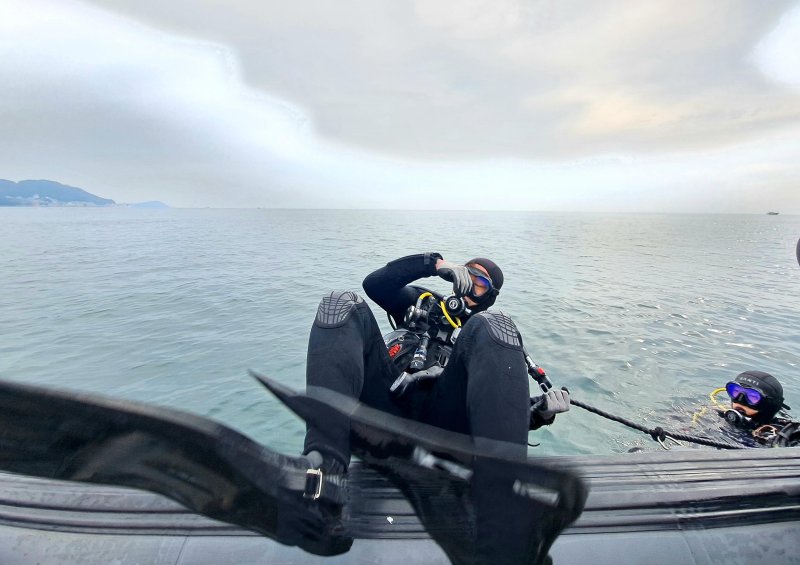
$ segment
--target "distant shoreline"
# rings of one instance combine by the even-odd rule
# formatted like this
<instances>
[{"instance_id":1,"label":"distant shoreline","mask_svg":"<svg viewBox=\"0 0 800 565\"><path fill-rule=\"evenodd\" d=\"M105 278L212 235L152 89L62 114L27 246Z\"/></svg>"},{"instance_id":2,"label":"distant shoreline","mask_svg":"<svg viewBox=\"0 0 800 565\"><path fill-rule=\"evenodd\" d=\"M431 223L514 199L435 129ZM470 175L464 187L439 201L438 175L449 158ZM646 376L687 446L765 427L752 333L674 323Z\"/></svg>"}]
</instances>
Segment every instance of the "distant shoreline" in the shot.
<instances>
[{"instance_id":1,"label":"distant shoreline","mask_svg":"<svg viewBox=\"0 0 800 565\"><path fill-rule=\"evenodd\" d=\"M112 199L104 198L88 192L83 189L48 180L25 180L17 182L0 179L0 207L93 207L126 207L149 208L170 208L167 204L156 200L137 203L118 204Z\"/></svg>"},{"instance_id":2,"label":"distant shoreline","mask_svg":"<svg viewBox=\"0 0 800 565\"><path fill-rule=\"evenodd\" d=\"M88 204L81 202L64 202L25 204L11 204L0 202L0 208L6 209L25 208L93 208L97 209L118 208L131 208L157 210L173 210L177 209L162 202L154 203L146 202L131 204ZM202 208L183 208L189 210L202 210Z\"/></svg>"}]
</instances>

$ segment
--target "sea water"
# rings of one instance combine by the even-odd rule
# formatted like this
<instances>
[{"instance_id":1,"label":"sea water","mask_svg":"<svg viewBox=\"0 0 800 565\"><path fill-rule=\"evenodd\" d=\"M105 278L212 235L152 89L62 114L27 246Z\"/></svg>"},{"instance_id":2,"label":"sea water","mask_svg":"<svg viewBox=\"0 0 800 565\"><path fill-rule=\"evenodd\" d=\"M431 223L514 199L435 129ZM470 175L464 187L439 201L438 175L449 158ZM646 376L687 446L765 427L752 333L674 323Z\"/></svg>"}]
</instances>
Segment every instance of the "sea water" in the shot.
<instances>
[{"instance_id":1,"label":"sea water","mask_svg":"<svg viewBox=\"0 0 800 565\"><path fill-rule=\"evenodd\" d=\"M121 208L0 208L0 378L169 406L216 419L269 446L290 453L301 449L304 425L246 374L250 367L298 389L304 385L306 339L321 295L332 289L359 289L364 276L393 258L432 250L455 262L488 255L503 267L506 283L495 306L514 319L534 360L545 368L556 387L567 386L576 399L647 426L674 427L688 423L709 392L748 368L770 372L783 382L787 401L800 415L800 269L795 258L800 216L700 215L290 210L148 210ZM659 449L647 436L575 407L549 427L530 433L531 455L599 454L625 451L635 446ZM423 282L444 293L448 283L432 277ZM384 314L372 304L381 328L390 330Z\"/></svg>"}]
</instances>

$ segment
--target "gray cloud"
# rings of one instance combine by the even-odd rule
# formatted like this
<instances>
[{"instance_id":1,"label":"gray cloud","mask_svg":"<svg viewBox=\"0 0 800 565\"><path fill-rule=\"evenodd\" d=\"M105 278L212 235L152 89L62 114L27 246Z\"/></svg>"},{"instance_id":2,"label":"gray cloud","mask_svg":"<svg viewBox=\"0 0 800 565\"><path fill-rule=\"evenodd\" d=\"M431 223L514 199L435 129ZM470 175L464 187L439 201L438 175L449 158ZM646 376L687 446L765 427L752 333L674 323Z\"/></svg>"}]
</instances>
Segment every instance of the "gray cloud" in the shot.
<instances>
[{"instance_id":1,"label":"gray cloud","mask_svg":"<svg viewBox=\"0 0 800 565\"><path fill-rule=\"evenodd\" d=\"M799 92L767 80L753 62L751 53L791 6L792 2L582 2L527 2L520 0L426 1L260 2L158 1L93 0L97 4L188 35L235 46L242 63L243 76L250 85L293 101L307 110L318 132L329 139L382 152L429 159L510 156L526 158L568 158L600 152L680 150L733 144L800 121Z\"/></svg>"},{"instance_id":2,"label":"gray cloud","mask_svg":"<svg viewBox=\"0 0 800 565\"><path fill-rule=\"evenodd\" d=\"M0 0L0 179L51 178L121 201L164 200L175 206L407 207L416 202L440 202L451 208L661 211L759 211L763 206L800 214L800 202L791 180L798 178L800 92L781 77L799 75L791 30L800 28L800 9L794 10L796 27L768 42L790 3L698 2L595 3L492 0L285 2L270 1L223 3L216 0L93 0Z\"/></svg>"}]
</instances>

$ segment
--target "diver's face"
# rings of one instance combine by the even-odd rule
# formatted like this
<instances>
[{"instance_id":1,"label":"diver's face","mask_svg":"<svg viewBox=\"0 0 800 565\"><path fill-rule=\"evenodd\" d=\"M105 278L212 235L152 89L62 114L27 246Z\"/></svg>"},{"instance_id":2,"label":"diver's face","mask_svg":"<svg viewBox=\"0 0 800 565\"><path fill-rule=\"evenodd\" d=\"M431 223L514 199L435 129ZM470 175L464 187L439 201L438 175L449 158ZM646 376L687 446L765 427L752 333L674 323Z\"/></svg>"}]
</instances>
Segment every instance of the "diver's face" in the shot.
<instances>
[{"instance_id":1,"label":"diver's face","mask_svg":"<svg viewBox=\"0 0 800 565\"><path fill-rule=\"evenodd\" d=\"M733 381L726 384L725 388L731 400L731 407L743 414L751 418L759 413L759 410L765 399L764 393L757 389Z\"/></svg>"},{"instance_id":2,"label":"diver's face","mask_svg":"<svg viewBox=\"0 0 800 565\"><path fill-rule=\"evenodd\" d=\"M732 401L731 403L731 407L736 410L751 418L757 415L759 411L757 409Z\"/></svg>"},{"instance_id":3,"label":"diver's face","mask_svg":"<svg viewBox=\"0 0 800 565\"><path fill-rule=\"evenodd\" d=\"M473 284L473 291L476 296L481 296L487 292L489 288L480 278L470 274ZM475 268L482 272L490 279L491 279L487 270L480 264L473 263L466 266ZM465 297L466 304L471 308L477 307L477 303L469 297Z\"/></svg>"}]
</instances>

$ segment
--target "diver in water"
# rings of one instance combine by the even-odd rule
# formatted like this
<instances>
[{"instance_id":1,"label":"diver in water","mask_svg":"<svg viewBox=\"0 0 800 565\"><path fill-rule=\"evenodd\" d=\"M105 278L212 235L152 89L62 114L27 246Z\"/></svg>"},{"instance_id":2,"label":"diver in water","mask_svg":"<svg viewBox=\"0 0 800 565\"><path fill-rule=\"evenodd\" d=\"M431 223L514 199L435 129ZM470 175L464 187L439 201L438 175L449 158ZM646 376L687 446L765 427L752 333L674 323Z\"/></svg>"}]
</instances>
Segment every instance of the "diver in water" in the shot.
<instances>
[{"instance_id":1,"label":"diver in water","mask_svg":"<svg viewBox=\"0 0 800 565\"><path fill-rule=\"evenodd\" d=\"M484 439L501 441L513 448L515 457L526 458L528 431L553 422L557 414L569 410L569 393L551 388L542 396L531 399L527 376L544 375L525 352L521 337L513 321L501 312L487 310L493 305L504 283L503 271L491 260L477 257L462 265L449 262L436 252L402 257L369 274L362 283L367 296L386 311L395 329L384 341L374 315L365 301L355 292L333 292L322 299L309 336L306 386L327 388L360 400L364 404L388 413L471 436L477 447ZM342 475L350 463L350 424L347 418L331 415L324 428L309 426L305 440L303 460L297 462L323 474ZM452 282L453 295L445 297L412 283L422 278L435 276ZM478 542L498 546L493 537L510 536L494 523L494 527L485 529ZM527 543L525 539L508 538L502 544ZM487 511L484 515L499 514L502 508Z\"/></svg>"},{"instance_id":2,"label":"diver in water","mask_svg":"<svg viewBox=\"0 0 800 565\"><path fill-rule=\"evenodd\" d=\"M311 331L308 350L307 385L324 387L355 397L371 407L461 433L526 446L528 430L553 423L556 414L569 409L567 392L552 390L532 411L528 385L528 369L520 335L511 319L500 312L490 312L504 282L502 270L490 259L476 258L463 265L447 262L436 252L399 258L368 275L362 283L366 294L386 311L395 326L401 329L383 338L371 310L361 297L352 292L334 292L323 298ZM350 463L348 422L339 422L323 430L309 429L306 437L304 453L318 451L327 462L342 470ZM438 276L453 283L453 296L445 298L412 283L429 276ZM423 311L426 298L432 311Z\"/></svg>"},{"instance_id":3,"label":"diver in water","mask_svg":"<svg viewBox=\"0 0 800 565\"><path fill-rule=\"evenodd\" d=\"M747 446L766 446L771 447L800 445L800 423L791 420L785 412L791 408L784 403L783 389L778 379L767 373L759 371L747 371L740 374L724 388L730 399L730 407L718 406L718 412L734 429L732 437Z\"/></svg>"}]
</instances>

